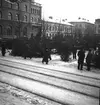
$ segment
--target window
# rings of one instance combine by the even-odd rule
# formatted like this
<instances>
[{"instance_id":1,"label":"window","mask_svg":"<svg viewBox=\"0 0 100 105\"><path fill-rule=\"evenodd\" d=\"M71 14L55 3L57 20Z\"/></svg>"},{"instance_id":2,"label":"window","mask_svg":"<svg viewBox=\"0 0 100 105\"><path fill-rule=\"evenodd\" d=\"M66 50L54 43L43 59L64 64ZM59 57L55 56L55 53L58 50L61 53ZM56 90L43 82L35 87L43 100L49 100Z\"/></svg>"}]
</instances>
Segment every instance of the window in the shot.
<instances>
[{"instance_id":1,"label":"window","mask_svg":"<svg viewBox=\"0 0 100 105\"><path fill-rule=\"evenodd\" d=\"M32 14L33 10L31 7L31 12Z\"/></svg>"},{"instance_id":2,"label":"window","mask_svg":"<svg viewBox=\"0 0 100 105\"><path fill-rule=\"evenodd\" d=\"M100 29L98 29L98 34L100 34Z\"/></svg>"},{"instance_id":3,"label":"window","mask_svg":"<svg viewBox=\"0 0 100 105\"><path fill-rule=\"evenodd\" d=\"M2 12L0 10L0 20L2 17Z\"/></svg>"},{"instance_id":4,"label":"window","mask_svg":"<svg viewBox=\"0 0 100 105\"><path fill-rule=\"evenodd\" d=\"M49 26L49 31L51 31L51 26Z\"/></svg>"},{"instance_id":5,"label":"window","mask_svg":"<svg viewBox=\"0 0 100 105\"><path fill-rule=\"evenodd\" d=\"M39 10L37 10L37 14L39 15Z\"/></svg>"},{"instance_id":6,"label":"window","mask_svg":"<svg viewBox=\"0 0 100 105\"><path fill-rule=\"evenodd\" d=\"M12 13L9 12L8 15L8 20L12 20Z\"/></svg>"},{"instance_id":7,"label":"window","mask_svg":"<svg viewBox=\"0 0 100 105\"><path fill-rule=\"evenodd\" d=\"M34 22L36 23L37 22L37 18L34 18Z\"/></svg>"},{"instance_id":8,"label":"window","mask_svg":"<svg viewBox=\"0 0 100 105\"><path fill-rule=\"evenodd\" d=\"M38 9L38 15L42 14L41 13L40 9L39 11Z\"/></svg>"},{"instance_id":9,"label":"window","mask_svg":"<svg viewBox=\"0 0 100 105\"><path fill-rule=\"evenodd\" d=\"M33 7L33 12L35 15L35 9Z\"/></svg>"},{"instance_id":10,"label":"window","mask_svg":"<svg viewBox=\"0 0 100 105\"><path fill-rule=\"evenodd\" d=\"M27 16L25 14L24 19L24 21L27 22Z\"/></svg>"},{"instance_id":11,"label":"window","mask_svg":"<svg viewBox=\"0 0 100 105\"><path fill-rule=\"evenodd\" d=\"M19 9L19 5L20 4L16 3L16 9Z\"/></svg>"},{"instance_id":12,"label":"window","mask_svg":"<svg viewBox=\"0 0 100 105\"><path fill-rule=\"evenodd\" d=\"M37 14L37 10L35 10L36 15Z\"/></svg>"},{"instance_id":13,"label":"window","mask_svg":"<svg viewBox=\"0 0 100 105\"><path fill-rule=\"evenodd\" d=\"M9 4L9 8L12 8L12 4L10 2Z\"/></svg>"},{"instance_id":14,"label":"window","mask_svg":"<svg viewBox=\"0 0 100 105\"><path fill-rule=\"evenodd\" d=\"M0 6L2 6L2 0L0 0Z\"/></svg>"},{"instance_id":15,"label":"window","mask_svg":"<svg viewBox=\"0 0 100 105\"><path fill-rule=\"evenodd\" d=\"M7 34L8 36L12 35L12 27L10 26L8 26L7 30Z\"/></svg>"},{"instance_id":16,"label":"window","mask_svg":"<svg viewBox=\"0 0 100 105\"><path fill-rule=\"evenodd\" d=\"M36 14L36 9L34 9L34 14Z\"/></svg>"},{"instance_id":17,"label":"window","mask_svg":"<svg viewBox=\"0 0 100 105\"><path fill-rule=\"evenodd\" d=\"M32 16L31 18L31 22L33 22L34 18Z\"/></svg>"},{"instance_id":18,"label":"window","mask_svg":"<svg viewBox=\"0 0 100 105\"><path fill-rule=\"evenodd\" d=\"M98 28L100 28L100 25L98 25Z\"/></svg>"},{"instance_id":19,"label":"window","mask_svg":"<svg viewBox=\"0 0 100 105\"><path fill-rule=\"evenodd\" d=\"M19 14L16 14L16 19L18 22L19 18Z\"/></svg>"},{"instance_id":20,"label":"window","mask_svg":"<svg viewBox=\"0 0 100 105\"><path fill-rule=\"evenodd\" d=\"M23 30L23 36L27 36L27 29L26 26Z\"/></svg>"},{"instance_id":21,"label":"window","mask_svg":"<svg viewBox=\"0 0 100 105\"><path fill-rule=\"evenodd\" d=\"M0 37L2 34L2 26L0 24Z\"/></svg>"},{"instance_id":22,"label":"window","mask_svg":"<svg viewBox=\"0 0 100 105\"><path fill-rule=\"evenodd\" d=\"M27 5L25 5L25 10L27 13Z\"/></svg>"}]
</instances>

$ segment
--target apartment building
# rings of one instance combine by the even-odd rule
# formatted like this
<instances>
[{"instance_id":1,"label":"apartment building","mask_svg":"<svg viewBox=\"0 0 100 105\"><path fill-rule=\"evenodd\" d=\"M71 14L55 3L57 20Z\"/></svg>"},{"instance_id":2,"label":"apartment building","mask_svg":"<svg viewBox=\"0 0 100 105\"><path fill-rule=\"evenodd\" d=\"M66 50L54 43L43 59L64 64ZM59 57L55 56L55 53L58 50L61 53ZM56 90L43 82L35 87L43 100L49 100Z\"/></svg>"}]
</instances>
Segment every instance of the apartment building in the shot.
<instances>
[{"instance_id":1,"label":"apartment building","mask_svg":"<svg viewBox=\"0 0 100 105\"><path fill-rule=\"evenodd\" d=\"M39 31L41 27L41 4L37 3L33 0L25 0L20 2L14 3L10 3L9 0L0 0L0 38L10 38L21 37L25 36L29 38L30 38L32 34L33 35L35 36Z\"/></svg>"},{"instance_id":2,"label":"apartment building","mask_svg":"<svg viewBox=\"0 0 100 105\"><path fill-rule=\"evenodd\" d=\"M45 34L47 37L52 39L52 37L55 37L53 36L58 35L58 33L62 34L63 36L67 35L65 36L69 36L73 35L73 25L69 23L63 23L51 21L44 21L44 25L45 29L44 27Z\"/></svg>"},{"instance_id":3,"label":"apartment building","mask_svg":"<svg viewBox=\"0 0 100 105\"><path fill-rule=\"evenodd\" d=\"M87 21L81 20L77 20L79 21L72 21L69 23L73 24L74 28L74 32L76 35L76 33L81 35L79 36L85 37L83 36L89 35L93 35L95 30L95 25L94 24Z\"/></svg>"},{"instance_id":4,"label":"apartment building","mask_svg":"<svg viewBox=\"0 0 100 105\"><path fill-rule=\"evenodd\" d=\"M96 35L100 35L100 19L95 19L95 33Z\"/></svg>"}]
</instances>

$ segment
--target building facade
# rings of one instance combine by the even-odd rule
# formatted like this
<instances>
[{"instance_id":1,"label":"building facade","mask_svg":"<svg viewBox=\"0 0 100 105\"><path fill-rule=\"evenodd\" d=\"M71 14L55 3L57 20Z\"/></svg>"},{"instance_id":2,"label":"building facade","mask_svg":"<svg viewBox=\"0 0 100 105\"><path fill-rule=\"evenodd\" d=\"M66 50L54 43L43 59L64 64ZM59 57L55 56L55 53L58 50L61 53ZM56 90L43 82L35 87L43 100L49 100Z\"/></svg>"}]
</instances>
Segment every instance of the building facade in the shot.
<instances>
[{"instance_id":1,"label":"building facade","mask_svg":"<svg viewBox=\"0 0 100 105\"><path fill-rule=\"evenodd\" d=\"M51 38L51 39L56 35L58 35L58 33L62 34L63 36L67 35L65 36L72 36L73 34L73 25L69 23L63 24L65 23L61 23L49 21L44 21L43 25L44 23L44 29L46 37Z\"/></svg>"},{"instance_id":2,"label":"building facade","mask_svg":"<svg viewBox=\"0 0 100 105\"><path fill-rule=\"evenodd\" d=\"M95 22L95 33L96 35L100 35L100 19L96 19Z\"/></svg>"},{"instance_id":3,"label":"building facade","mask_svg":"<svg viewBox=\"0 0 100 105\"><path fill-rule=\"evenodd\" d=\"M74 34L77 34L83 37L87 35L90 35L88 36L93 35L94 35L95 29L95 25L92 23L85 21L72 21L74 22L69 22L74 25Z\"/></svg>"},{"instance_id":4,"label":"building facade","mask_svg":"<svg viewBox=\"0 0 100 105\"><path fill-rule=\"evenodd\" d=\"M25 36L29 38L30 38L33 33L34 36L38 33L41 26L41 5L35 2L33 1L35 0L24 0L23 2L11 3L5 0L0 0L0 38L8 38L21 37Z\"/></svg>"}]
</instances>

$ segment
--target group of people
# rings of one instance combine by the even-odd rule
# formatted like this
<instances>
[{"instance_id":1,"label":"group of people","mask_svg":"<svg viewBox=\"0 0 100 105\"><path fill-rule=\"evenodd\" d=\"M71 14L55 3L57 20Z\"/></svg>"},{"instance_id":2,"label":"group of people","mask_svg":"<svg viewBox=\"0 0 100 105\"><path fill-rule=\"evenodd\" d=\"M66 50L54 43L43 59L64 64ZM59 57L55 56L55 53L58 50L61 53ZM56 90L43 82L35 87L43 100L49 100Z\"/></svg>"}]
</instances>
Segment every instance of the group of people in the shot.
<instances>
[{"instance_id":1,"label":"group of people","mask_svg":"<svg viewBox=\"0 0 100 105\"><path fill-rule=\"evenodd\" d=\"M85 52L83 48L81 48L78 52L78 54L77 51L74 46L73 51L73 59L76 59L76 53L77 53L78 59L78 68L77 66L78 70L82 70L83 68L83 66L85 58ZM51 57L50 52L48 48L45 48L44 53L43 51L43 56L42 63L46 62L44 63L48 64L49 60L51 60ZM87 69L89 72L90 70L92 58L92 53L90 48L86 57L86 61ZM5 55L6 50L5 43L2 43L1 46L1 50L2 56L6 56Z\"/></svg>"},{"instance_id":2,"label":"group of people","mask_svg":"<svg viewBox=\"0 0 100 105\"><path fill-rule=\"evenodd\" d=\"M78 58L78 67L77 65L78 70L83 70L83 67L85 58L86 58L86 62L87 70L90 71L92 59L93 55L91 49L89 49L87 55L85 57L85 51L82 47L78 52L77 54Z\"/></svg>"},{"instance_id":3,"label":"group of people","mask_svg":"<svg viewBox=\"0 0 100 105\"><path fill-rule=\"evenodd\" d=\"M85 57L85 50L82 48L80 48L80 49L77 54L77 49L74 45L73 47L73 51L72 49L73 57L73 59L76 59L76 54L78 57L78 67L77 65L78 70L82 70L83 68L83 66L85 58L86 58L86 62L87 70L90 71L92 59L93 58L93 54L91 49L89 49L87 55ZM96 54L96 51L95 52Z\"/></svg>"}]
</instances>

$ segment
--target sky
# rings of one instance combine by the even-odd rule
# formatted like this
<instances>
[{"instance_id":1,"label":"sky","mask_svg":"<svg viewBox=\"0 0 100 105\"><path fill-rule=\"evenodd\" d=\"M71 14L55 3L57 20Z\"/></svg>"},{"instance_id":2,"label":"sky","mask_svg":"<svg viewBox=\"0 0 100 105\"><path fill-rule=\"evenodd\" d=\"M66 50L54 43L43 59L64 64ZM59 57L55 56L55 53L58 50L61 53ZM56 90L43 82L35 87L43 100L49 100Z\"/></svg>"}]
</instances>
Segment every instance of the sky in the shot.
<instances>
[{"instance_id":1,"label":"sky","mask_svg":"<svg viewBox=\"0 0 100 105\"><path fill-rule=\"evenodd\" d=\"M41 4L42 4L42 17L44 17L47 21L48 19L48 17L51 16L56 20L57 19L67 19L67 21L74 21L78 20L79 17L81 17L81 20L83 18L90 21L90 22L94 23L95 21L95 19L100 18L100 0L35 0L35 2L37 2Z\"/></svg>"}]
</instances>

